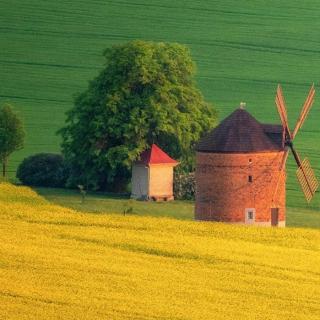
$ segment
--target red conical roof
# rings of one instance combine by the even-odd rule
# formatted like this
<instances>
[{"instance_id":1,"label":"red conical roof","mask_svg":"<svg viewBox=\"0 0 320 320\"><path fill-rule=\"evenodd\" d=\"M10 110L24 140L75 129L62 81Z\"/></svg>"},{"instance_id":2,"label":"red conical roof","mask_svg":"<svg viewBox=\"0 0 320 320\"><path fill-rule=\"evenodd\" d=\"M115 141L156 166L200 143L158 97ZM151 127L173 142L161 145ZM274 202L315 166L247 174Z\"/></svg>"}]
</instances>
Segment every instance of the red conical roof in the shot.
<instances>
[{"instance_id":1,"label":"red conical roof","mask_svg":"<svg viewBox=\"0 0 320 320\"><path fill-rule=\"evenodd\" d=\"M177 161L173 159L155 144L152 144L151 148L148 149L141 153L140 158L141 159L136 162L138 163L146 165L155 164L173 164L175 165L179 163Z\"/></svg>"}]
</instances>

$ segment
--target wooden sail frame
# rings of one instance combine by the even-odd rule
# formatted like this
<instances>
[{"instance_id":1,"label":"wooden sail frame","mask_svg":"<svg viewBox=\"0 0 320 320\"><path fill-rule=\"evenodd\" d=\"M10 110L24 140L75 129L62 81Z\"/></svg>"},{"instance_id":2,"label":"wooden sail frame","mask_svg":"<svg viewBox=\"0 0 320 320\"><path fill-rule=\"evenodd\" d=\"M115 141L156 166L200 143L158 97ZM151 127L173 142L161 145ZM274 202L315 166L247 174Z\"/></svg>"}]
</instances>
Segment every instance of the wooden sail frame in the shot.
<instances>
[{"instance_id":1,"label":"wooden sail frame","mask_svg":"<svg viewBox=\"0 0 320 320\"><path fill-rule=\"evenodd\" d=\"M293 154L298 167L296 171L297 178L302 190L305 197L308 203L311 201L315 193L319 186L319 183L316 177L309 161L306 157L302 162L297 152L293 147L293 140L301 127L302 127L313 104L315 95L315 88L313 83L310 89L307 97L301 111L295 127L293 132L291 133L288 122L287 111L285 102L281 86L278 85L276 94L275 101L281 121L283 127L284 135L284 139L283 144L285 148L284 154L279 168L279 175L274 192L273 199L277 193L279 182L284 172L289 150L289 147Z\"/></svg>"}]
</instances>

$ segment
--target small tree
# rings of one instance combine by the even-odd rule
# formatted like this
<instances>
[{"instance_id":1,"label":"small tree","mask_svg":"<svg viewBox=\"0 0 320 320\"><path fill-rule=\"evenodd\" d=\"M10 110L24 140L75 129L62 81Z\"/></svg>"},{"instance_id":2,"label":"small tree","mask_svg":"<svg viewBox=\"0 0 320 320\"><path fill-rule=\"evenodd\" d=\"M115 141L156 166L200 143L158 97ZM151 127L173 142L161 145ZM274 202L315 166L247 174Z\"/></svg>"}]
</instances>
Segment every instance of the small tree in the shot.
<instances>
[{"instance_id":1,"label":"small tree","mask_svg":"<svg viewBox=\"0 0 320 320\"><path fill-rule=\"evenodd\" d=\"M131 167L132 161L136 160L140 153L153 143L157 144L174 158L180 160L180 167L188 171L192 168L194 160L194 144L201 136L205 132L214 126L216 122L216 113L211 104L205 101L194 80L195 66L191 58L189 50L185 46L178 44L149 42L145 41L134 41L121 45L116 45L106 50L104 54L106 61L105 67L95 79L90 82L88 89L76 98L75 105L67 114L66 127L59 131L62 136L62 151L71 169L69 182L74 185L84 184L90 188L119 190L126 185L131 174Z\"/></svg>"},{"instance_id":2,"label":"small tree","mask_svg":"<svg viewBox=\"0 0 320 320\"><path fill-rule=\"evenodd\" d=\"M4 179L6 176L9 157L13 152L22 148L24 140L25 133L23 128L23 124L21 120L18 116L13 110L11 106L7 104L0 108L0 160L2 164L2 175Z\"/></svg>"}]
</instances>

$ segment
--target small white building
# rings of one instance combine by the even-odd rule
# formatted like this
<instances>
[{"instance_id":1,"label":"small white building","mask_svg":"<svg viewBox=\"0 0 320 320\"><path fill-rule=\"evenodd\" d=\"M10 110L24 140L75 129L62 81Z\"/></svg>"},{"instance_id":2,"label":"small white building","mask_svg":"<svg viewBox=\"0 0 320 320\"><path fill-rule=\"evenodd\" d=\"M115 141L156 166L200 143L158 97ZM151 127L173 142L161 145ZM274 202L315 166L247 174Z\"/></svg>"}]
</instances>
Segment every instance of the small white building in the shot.
<instances>
[{"instance_id":1,"label":"small white building","mask_svg":"<svg viewBox=\"0 0 320 320\"><path fill-rule=\"evenodd\" d=\"M152 144L151 148L147 149L140 155L140 159L133 164L132 171L132 188L131 197L135 199L153 200L157 201L160 200L168 201L174 199L173 192L173 168L179 163L173 159L155 144Z\"/></svg>"}]
</instances>

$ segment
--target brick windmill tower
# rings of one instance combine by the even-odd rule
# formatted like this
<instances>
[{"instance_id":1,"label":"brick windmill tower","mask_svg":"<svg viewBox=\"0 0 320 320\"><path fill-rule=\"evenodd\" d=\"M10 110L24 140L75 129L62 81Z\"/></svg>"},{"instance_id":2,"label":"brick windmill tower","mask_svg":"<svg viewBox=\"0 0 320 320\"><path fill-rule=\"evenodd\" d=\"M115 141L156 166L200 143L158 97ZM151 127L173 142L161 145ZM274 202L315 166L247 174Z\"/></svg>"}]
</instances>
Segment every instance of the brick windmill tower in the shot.
<instances>
[{"instance_id":1,"label":"brick windmill tower","mask_svg":"<svg viewBox=\"0 0 320 320\"><path fill-rule=\"evenodd\" d=\"M285 104L280 84L277 89L276 103L282 124L263 124L259 122L244 109L245 104L241 104L235 111L220 123L221 124L199 141L196 147L196 194L195 219L251 224L269 226L285 226L285 205L286 191L285 186L286 178L285 165L290 149L298 166L297 177L307 201L311 200L318 186L317 180L307 159L301 160L293 145L293 141L298 131L302 126L312 106L315 94L314 85L311 88L293 132L289 129Z\"/></svg>"}]
</instances>

